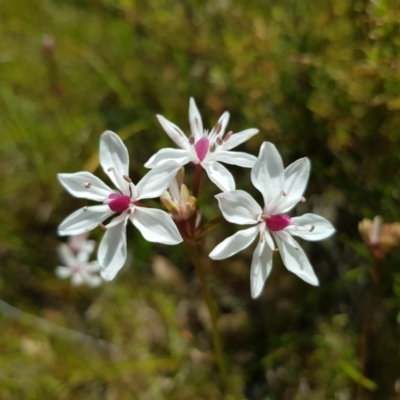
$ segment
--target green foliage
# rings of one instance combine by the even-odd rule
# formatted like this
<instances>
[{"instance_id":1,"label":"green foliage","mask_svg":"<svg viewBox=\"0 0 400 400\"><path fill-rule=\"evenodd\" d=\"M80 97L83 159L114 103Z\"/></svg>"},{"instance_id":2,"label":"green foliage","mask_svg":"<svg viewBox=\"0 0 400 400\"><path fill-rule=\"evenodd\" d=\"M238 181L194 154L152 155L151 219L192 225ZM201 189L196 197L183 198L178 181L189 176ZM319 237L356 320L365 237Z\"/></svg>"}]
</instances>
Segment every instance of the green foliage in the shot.
<instances>
[{"instance_id":1,"label":"green foliage","mask_svg":"<svg viewBox=\"0 0 400 400\"><path fill-rule=\"evenodd\" d=\"M187 109L190 95L195 98L209 129L225 109L231 112L230 130L260 127L260 134L241 147L256 155L262 141L274 141L287 164L304 155L310 158L313 168L303 212L316 212L330 218L339 231L333 240L305 247L321 281L321 288L311 288L287 274L277 258L261 300L250 301L248 278L251 249L224 263L207 263L215 299L222 311L221 324L231 367L231 384L226 399L351 399L357 393L367 399L395 398L394 383L399 377L399 251L392 251L382 265L379 293L372 315L369 363L362 373L358 351L366 300L371 287L370 275L372 260L361 243L356 226L360 219L380 214L388 221L400 220L398 176L400 172L400 68L399 1L337 0L333 2L314 0L211 1L123 0L72 1L46 0L35 2L0 0L0 127L0 220L1 298L51 324L54 329L18 313L10 315L2 308L1 326L0 395L1 399L133 399L221 399L211 348L210 333L200 311L204 306L190 265L181 248L148 245L137 233L127 231L132 261L124 277L95 290L70 288L68 282L56 281L52 273L58 263L56 227L65 216L85 203L66 194L56 180L56 173L89 170L100 174L97 155L99 135L106 129L118 132L131 152L131 179L138 180L145 171L143 164L159 148L172 145L154 116L161 113L188 131ZM167 254L181 272L186 289L161 284L149 271L153 253ZM215 187L201 192L205 219L216 218ZM235 227L214 230L205 245L205 254L229 232ZM238 189L250 189L248 171L235 170ZM73 332L84 332L96 339L82 342ZM54 326L68 327L70 335ZM117 355L108 343L118 348Z\"/></svg>"}]
</instances>

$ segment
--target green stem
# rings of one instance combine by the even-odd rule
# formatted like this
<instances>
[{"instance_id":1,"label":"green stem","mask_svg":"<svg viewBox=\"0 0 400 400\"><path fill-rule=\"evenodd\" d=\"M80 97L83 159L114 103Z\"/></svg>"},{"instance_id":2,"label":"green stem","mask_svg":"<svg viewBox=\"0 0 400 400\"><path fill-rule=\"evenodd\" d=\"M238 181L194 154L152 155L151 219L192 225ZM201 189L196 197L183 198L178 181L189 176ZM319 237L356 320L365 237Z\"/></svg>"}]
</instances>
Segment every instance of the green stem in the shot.
<instances>
[{"instance_id":1,"label":"green stem","mask_svg":"<svg viewBox=\"0 0 400 400\"><path fill-rule=\"evenodd\" d=\"M200 282L203 296L207 306L210 315L214 348L221 376L223 389L225 388L227 381L227 369L223 350L221 337L218 330L217 323L218 320L217 311L208 286L206 276L201 261L201 255L196 245L187 244L187 246L191 259L196 271L196 274Z\"/></svg>"}]
</instances>

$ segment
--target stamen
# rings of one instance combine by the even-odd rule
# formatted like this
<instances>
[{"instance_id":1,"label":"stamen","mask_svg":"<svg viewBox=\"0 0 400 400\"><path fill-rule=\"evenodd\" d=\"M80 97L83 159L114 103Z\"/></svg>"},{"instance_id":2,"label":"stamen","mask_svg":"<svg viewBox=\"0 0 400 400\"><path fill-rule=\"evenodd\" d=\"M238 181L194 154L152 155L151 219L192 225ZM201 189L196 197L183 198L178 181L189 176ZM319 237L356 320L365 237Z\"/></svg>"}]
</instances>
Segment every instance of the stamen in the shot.
<instances>
[{"instance_id":1,"label":"stamen","mask_svg":"<svg viewBox=\"0 0 400 400\"><path fill-rule=\"evenodd\" d=\"M225 136L223 140L225 141L223 142L227 142L229 140L233 133L233 131L229 131Z\"/></svg>"},{"instance_id":2,"label":"stamen","mask_svg":"<svg viewBox=\"0 0 400 400\"><path fill-rule=\"evenodd\" d=\"M212 152L214 152L216 149L216 143L214 142L210 147L209 151Z\"/></svg>"},{"instance_id":3,"label":"stamen","mask_svg":"<svg viewBox=\"0 0 400 400\"><path fill-rule=\"evenodd\" d=\"M302 196L301 199L302 204L303 203L306 202L306 198Z\"/></svg>"},{"instance_id":4,"label":"stamen","mask_svg":"<svg viewBox=\"0 0 400 400\"><path fill-rule=\"evenodd\" d=\"M88 206L84 206L86 207L83 207L83 211L86 212L88 210Z\"/></svg>"},{"instance_id":5,"label":"stamen","mask_svg":"<svg viewBox=\"0 0 400 400\"><path fill-rule=\"evenodd\" d=\"M315 229L315 225L311 225L309 232L311 232Z\"/></svg>"},{"instance_id":6,"label":"stamen","mask_svg":"<svg viewBox=\"0 0 400 400\"><path fill-rule=\"evenodd\" d=\"M132 182L131 177L130 179L127 175L123 175L123 177L127 182L131 183Z\"/></svg>"},{"instance_id":7,"label":"stamen","mask_svg":"<svg viewBox=\"0 0 400 400\"><path fill-rule=\"evenodd\" d=\"M216 142L218 145L222 145L223 143L223 139L220 137L218 137L216 138Z\"/></svg>"},{"instance_id":8,"label":"stamen","mask_svg":"<svg viewBox=\"0 0 400 400\"><path fill-rule=\"evenodd\" d=\"M280 251L278 250L280 249L276 248L272 250L273 253L277 253Z\"/></svg>"},{"instance_id":9,"label":"stamen","mask_svg":"<svg viewBox=\"0 0 400 400\"><path fill-rule=\"evenodd\" d=\"M84 184L85 188L89 189L92 185L92 183L88 182Z\"/></svg>"},{"instance_id":10,"label":"stamen","mask_svg":"<svg viewBox=\"0 0 400 400\"><path fill-rule=\"evenodd\" d=\"M217 134L221 131L222 125L220 122L217 122L214 128L214 132Z\"/></svg>"},{"instance_id":11,"label":"stamen","mask_svg":"<svg viewBox=\"0 0 400 400\"><path fill-rule=\"evenodd\" d=\"M101 223L98 224L100 225L98 225L100 229L105 230L103 231L107 230L107 227Z\"/></svg>"},{"instance_id":12,"label":"stamen","mask_svg":"<svg viewBox=\"0 0 400 400\"><path fill-rule=\"evenodd\" d=\"M286 196L288 194L283 190L281 190L281 192L282 196Z\"/></svg>"},{"instance_id":13,"label":"stamen","mask_svg":"<svg viewBox=\"0 0 400 400\"><path fill-rule=\"evenodd\" d=\"M109 172L114 171L114 167L109 167L107 171Z\"/></svg>"},{"instance_id":14,"label":"stamen","mask_svg":"<svg viewBox=\"0 0 400 400\"><path fill-rule=\"evenodd\" d=\"M192 133L189 137L189 142L192 146L194 144L195 140L194 136L193 135Z\"/></svg>"},{"instance_id":15,"label":"stamen","mask_svg":"<svg viewBox=\"0 0 400 400\"><path fill-rule=\"evenodd\" d=\"M132 214L132 210L130 207L127 211L127 214Z\"/></svg>"}]
</instances>

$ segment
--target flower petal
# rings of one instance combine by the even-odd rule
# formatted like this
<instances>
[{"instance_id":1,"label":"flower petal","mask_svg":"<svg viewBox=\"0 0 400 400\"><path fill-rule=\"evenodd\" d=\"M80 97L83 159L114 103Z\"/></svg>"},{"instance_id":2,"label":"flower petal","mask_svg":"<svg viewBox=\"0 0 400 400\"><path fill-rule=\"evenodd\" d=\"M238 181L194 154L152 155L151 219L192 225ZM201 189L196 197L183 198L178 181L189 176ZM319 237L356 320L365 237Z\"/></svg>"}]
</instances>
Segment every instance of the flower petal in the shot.
<instances>
[{"instance_id":1,"label":"flower petal","mask_svg":"<svg viewBox=\"0 0 400 400\"><path fill-rule=\"evenodd\" d=\"M127 220L125 217L119 224L107 229L99 246L98 253L98 260L101 266L101 276L108 281L112 280L123 266L125 264L127 252L126 245L126 226Z\"/></svg>"},{"instance_id":2,"label":"flower petal","mask_svg":"<svg viewBox=\"0 0 400 400\"><path fill-rule=\"evenodd\" d=\"M177 228L171 217L164 211L152 208L136 207L130 218L132 222L141 233L145 239L151 242L156 242L171 245L177 244L183 241Z\"/></svg>"},{"instance_id":3,"label":"flower petal","mask_svg":"<svg viewBox=\"0 0 400 400\"><path fill-rule=\"evenodd\" d=\"M68 267L62 266L58 266L57 268L56 266L55 274L58 278L63 279L69 278L70 277L72 273L72 269Z\"/></svg>"},{"instance_id":4,"label":"flower petal","mask_svg":"<svg viewBox=\"0 0 400 400\"><path fill-rule=\"evenodd\" d=\"M98 226L98 224L102 222L109 217L115 213L106 205L97 205L99 206L84 207L78 210L71 214L66 218L62 221L58 228L58 234L62 236L65 235L76 235L93 229Z\"/></svg>"},{"instance_id":5,"label":"flower petal","mask_svg":"<svg viewBox=\"0 0 400 400\"><path fill-rule=\"evenodd\" d=\"M204 134L203 128L202 119L195 102L193 98L190 98L189 107L189 122L190 120L191 133L194 135L195 141L200 140L203 136L203 132Z\"/></svg>"},{"instance_id":6,"label":"flower petal","mask_svg":"<svg viewBox=\"0 0 400 400\"><path fill-rule=\"evenodd\" d=\"M165 162L174 161L182 166L192 161L192 154L188 150L168 148L165 148L160 150L149 159L144 166L147 168L153 168L161 165L165 163Z\"/></svg>"},{"instance_id":7,"label":"flower petal","mask_svg":"<svg viewBox=\"0 0 400 400\"><path fill-rule=\"evenodd\" d=\"M75 197L80 198L84 198L97 201L103 202L107 197L108 199L109 194L114 193L114 191L97 177L89 172L79 172L75 173L61 173L57 175L58 179L61 184L69 193Z\"/></svg>"},{"instance_id":8,"label":"flower petal","mask_svg":"<svg viewBox=\"0 0 400 400\"><path fill-rule=\"evenodd\" d=\"M96 241L92 240L89 240L82 243L76 257L79 261L81 263L85 263L89 260L90 256L93 252L96 246Z\"/></svg>"},{"instance_id":9,"label":"flower petal","mask_svg":"<svg viewBox=\"0 0 400 400\"><path fill-rule=\"evenodd\" d=\"M126 147L118 135L111 131L105 131L102 135L100 141L100 162L104 171L109 177L116 187L120 189L123 194L129 193L129 183L123 179L123 175L129 176L129 155Z\"/></svg>"},{"instance_id":10,"label":"flower petal","mask_svg":"<svg viewBox=\"0 0 400 400\"><path fill-rule=\"evenodd\" d=\"M255 135L259 132L259 130L254 128L250 128L250 129L245 130L231 135L229 139L221 145L221 149L224 150L229 150L236 147L249 139Z\"/></svg>"},{"instance_id":11,"label":"flower petal","mask_svg":"<svg viewBox=\"0 0 400 400\"><path fill-rule=\"evenodd\" d=\"M90 287L95 288L93 287L98 287L102 282L102 281L101 277L97 275L93 275L86 272L87 271L82 271L82 276L85 283Z\"/></svg>"},{"instance_id":12,"label":"flower petal","mask_svg":"<svg viewBox=\"0 0 400 400\"><path fill-rule=\"evenodd\" d=\"M157 115L157 118L162 126L164 130L168 135L181 149L188 150L190 146L188 138L186 136L179 127L168 120L164 117L160 115Z\"/></svg>"},{"instance_id":13,"label":"flower petal","mask_svg":"<svg viewBox=\"0 0 400 400\"><path fill-rule=\"evenodd\" d=\"M209 141L213 142L216 137L218 136L222 138L224 135L226 128L227 125L229 121L230 116L229 112L225 111L220 117L218 121L214 127L212 129L208 137Z\"/></svg>"},{"instance_id":14,"label":"flower petal","mask_svg":"<svg viewBox=\"0 0 400 400\"><path fill-rule=\"evenodd\" d=\"M271 248L269 246L265 241L258 242L258 244L253 254L250 277L251 283L251 294L252 298L256 298L260 295L266 280L270 273L272 269L272 261L273 261Z\"/></svg>"},{"instance_id":15,"label":"flower petal","mask_svg":"<svg viewBox=\"0 0 400 400\"><path fill-rule=\"evenodd\" d=\"M173 180L181 166L181 165L173 161L169 161L160 166L157 167L148 172L140 181L136 186L137 193L137 197L135 200L154 198L159 197L169 186L172 180Z\"/></svg>"},{"instance_id":16,"label":"flower petal","mask_svg":"<svg viewBox=\"0 0 400 400\"><path fill-rule=\"evenodd\" d=\"M287 269L298 276L306 282L312 285L318 286L319 282L309 261L306 255L299 245L294 241L296 248L282 240L274 233L275 238L280 252L281 254L282 260Z\"/></svg>"},{"instance_id":17,"label":"flower petal","mask_svg":"<svg viewBox=\"0 0 400 400\"><path fill-rule=\"evenodd\" d=\"M257 159L256 157L250 154L242 152L238 152L219 150L218 151L218 147L214 154L214 160L222 162L229 164L235 165L247 168L252 168L254 165Z\"/></svg>"},{"instance_id":18,"label":"flower petal","mask_svg":"<svg viewBox=\"0 0 400 400\"><path fill-rule=\"evenodd\" d=\"M77 264L79 262L78 261L71 249L70 250L69 246L64 243L61 243L58 247L57 249L59 258L66 267L71 267Z\"/></svg>"},{"instance_id":19,"label":"flower petal","mask_svg":"<svg viewBox=\"0 0 400 400\"><path fill-rule=\"evenodd\" d=\"M265 141L261 146L259 155L255 164L251 172L251 179L253 184L262 194L264 198L266 208L268 208L268 204L272 202L279 195L283 188L284 180L284 172L283 163L279 153L273 144Z\"/></svg>"},{"instance_id":20,"label":"flower petal","mask_svg":"<svg viewBox=\"0 0 400 400\"><path fill-rule=\"evenodd\" d=\"M79 286L83 284L84 283L84 279L82 273L78 272L80 273L74 273L71 278L71 284L74 286Z\"/></svg>"},{"instance_id":21,"label":"flower petal","mask_svg":"<svg viewBox=\"0 0 400 400\"><path fill-rule=\"evenodd\" d=\"M227 238L215 247L209 255L209 257L215 260L219 260L227 258L246 248L253 242L257 235L259 231L259 225L247 229L241 230L237 232L233 235Z\"/></svg>"},{"instance_id":22,"label":"flower petal","mask_svg":"<svg viewBox=\"0 0 400 400\"><path fill-rule=\"evenodd\" d=\"M310 172L310 161L306 158L302 158L289 165L284 172L284 180L283 191L287 194L282 199L278 207L273 211L278 214L287 212L291 209L300 201L302 196L305 191L307 185Z\"/></svg>"},{"instance_id":23,"label":"flower petal","mask_svg":"<svg viewBox=\"0 0 400 400\"><path fill-rule=\"evenodd\" d=\"M230 222L236 224L257 224L257 217L262 213L262 209L250 194L242 190L235 190L232 191L221 193L215 196L219 202L219 206L225 219Z\"/></svg>"},{"instance_id":24,"label":"flower petal","mask_svg":"<svg viewBox=\"0 0 400 400\"><path fill-rule=\"evenodd\" d=\"M303 215L299 217L294 217L291 219L294 224L287 227L285 231L292 235L298 236L304 239L311 241L316 241L325 239L335 233L335 229L330 222L321 216L312 213L308 213Z\"/></svg>"},{"instance_id":25,"label":"flower petal","mask_svg":"<svg viewBox=\"0 0 400 400\"><path fill-rule=\"evenodd\" d=\"M229 191L235 190L235 182L233 177L231 173L222 165L215 161L211 161L213 162L202 163L203 168L205 169L211 181L218 186L218 188L224 192Z\"/></svg>"},{"instance_id":26,"label":"flower petal","mask_svg":"<svg viewBox=\"0 0 400 400\"><path fill-rule=\"evenodd\" d=\"M100 264L99 264L98 260L93 261L89 262L84 265L84 270L89 273L99 272L101 268Z\"/></svg>"}]
</instances>

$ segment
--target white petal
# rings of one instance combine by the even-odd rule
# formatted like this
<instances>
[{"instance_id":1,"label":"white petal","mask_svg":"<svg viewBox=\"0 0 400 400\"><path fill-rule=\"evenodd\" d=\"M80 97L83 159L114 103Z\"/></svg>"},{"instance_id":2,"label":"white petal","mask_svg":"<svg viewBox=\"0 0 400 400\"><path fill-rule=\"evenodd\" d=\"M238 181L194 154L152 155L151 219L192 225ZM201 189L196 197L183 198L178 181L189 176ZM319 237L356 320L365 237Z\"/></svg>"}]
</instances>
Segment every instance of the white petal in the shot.
<instances>
[{"instance_id":1,"label":"white petal","mask_svg":"<svg viewBox=\"0 0 400 400\"><path fill-rule=\"evenodd\" d=\"M183 241L179 232L172 218L164 211L152 208L137 207L130 218L132 222L141 233L145 239L151 242L156 242L171 245L177 244Z\"/></svg>"},{"instance_id":2,"label":"white petal","mask_svg":"<svg viewBox=\"0 0 400 400\"><path fill-rule=\"evenodd\" d=\"M71 278L71 282L73 286L79 286L84 283L84 279L82 273L78 272L80 273L74 273Z\"/></svg>"},{"instance_id":3,"label":"white petal","mask_svg":"<svg viewBox=\"0 0 400 400\"><path fill-rule=\"evenodd\" d=\"M235 190L235 183L234 179L232 175L224 166L217 162L213 161L214 162L202 163L203 168L205 169L211 181L218 186L218 188L224 192L229 191Z\"/></svg>"},{"instance_id":4,"label":"white petal","mask_svg":"<svg viewBox=\"0 0 400 400\"><path fill-rule=\"evenodd\" d=\"M255 135L259 132L259 130L254 128L250 128L250 129L245 130L231 135L231 136L227 141L222 144L221 149L224 150L229 150L236 147L249 139Z\"/></svg>"},{"instance_id":5,"label":"white petal","mask_svg":"<svg viewBox=\"0 0 400 400\"><path fill-rule=\"evenodd\" d=\"M283 189L284 179L284 172L283 163L279 153L273 144L265 141L261 146L259 155L255 164L251 172L251 179L253 184L262 194L264 198L266 208L268 208L268 204L278 196Z\"/></svg>"},{"instance_id":6,"label":"white petal","mask_svg":"<svg viewBox=\"0 0 400 400\"><path fill-rule=\"evenodd\" d=\"M72 251L69 247L69 246L64 243L62 243L58 246L57 251L58 249L58 255L63 264L68 267L71 267L79 263L77 259Z\"/></svg>"},{"instance_id":7,"label":"white petal","mask_svg":"<svg viewBox=\"0 0 400 400\"><path fill-rule=\"evenodd\" d=\"M287 269L298 276L306 282L312 285L318 286L319 282L308 259L306 255L299 245L294 241L296 245L296 248L281 240L275 235L276 240L283 262Z\"/></svg>"},{"instance_id":8,"label":"white petal","mask_svg":"<svg viewBox=\"0 0 400 400\"><path fill-rule=\"evenodd\" d=\"M110 209L108 205L100 205L98 206L84 207L78 210L71 214L66 218L61 223L58 228L58 235L76 235L93 229L109 217L115 213Z\"/></svg>"},{"instance_id":9,"label":"white petal","mask_svg":"<svg viewBox=\"0 0 400 400\"><path fill-rule=\"evenodd\" d=\"M202 138L204 133L203 128L202 119L195 102L193 98L190 98L189 111L189 119L190 123L191 131L194 136L196 141Z\"/></svg>"},{"instance_id":10,"label":"white petal","mask_svg":"<svg viewBox=\"0 0 400 400\"><path fill-rule=\"evenodd\" d=\"M63 279L68 278L70 277L72 273L72 269L64 266L58 266L57 268L56 266L55 274L58 278Z\"/></svg>"},{"instance_id":11,"label":"white petal","mask_svg":"<svg viewBox=\"0 0 400 400\"><path fill-rule=\"evenodd\" d=\"M129 176L129 155L126 147L118 135L110 131L105 131L102 135L100 141L100 162L104 171L108 175L115 186L121 190L123 194L127 194L129 190L129 183L123 179L123 175Z\"/></svg>"},{"instance_id":12,"label":"white petal","mask_svg":"<svg viewBox=\"0 0 400 400\"><path fill-rule=\"evenodd\" d=\"M62 185L69 193L75 197L80 198L84 198L92 200L99 201L103 202L111 193L115 192L98 178L92 174L88 172L78 172L76 173L62 173L58 174L58 180Z\"/></svg>"},{"instance_id":13,"label":"white petal","mask_svg":"<svg viewBox=\"0 0 400 400\"><path fill-rule=\"evenodd\" d=\"M219 206L225 219L230 222L236 224L257 224L257 218L262 212L261 208L251 195L244 191L240 190L221 193L215 196L219 202Z\"/></svg>"},{"instance_id":14,"label":"white petal","mask_svg":"<svg viewBox=\"0 0 400 400\"><path fill-rule=\"evenodd\" d=\"M161 115L157 115L157 118L165 131L172 140L182 149L188 150L190 146L188 139L186 136L178 126L169 121Z\"/></svg>"},{"instance_id":15,"label":"white petal","mask_svg":"<svg viewBox=\"0 0 400 400\"><path fill-rule=\"evenodd\" d=\"M250 277L251 279L251 292L252 298L256 298L260 295L266 280L270 273L272 269L272 253L271 249L265 241L261 241L263 242L259 242L253 254Z\"/></svg>"},{"instance_id":16,"label":"white petal","mask_svg":"<svg viewBox=\"0 0 400 400\"><path fill-rule=\"evenodd\" d=\"M246 229L237 232L233 235L227 238L215 247L209 255L209 257L215 260L219 260L227 258L246 248L253 242L257 235L259 231L259 225Z\"/></svg>"},{"instance_id":17,"label":"white petal","mask_svg":"<svg viewBox=\"0 0 400 400\"><path fill-rule=\"evenodd\" d=\"M99 272L101 268L101 267L98 261L96 260L94 261L89 262L84 265L84 270L89 273Z\"/></svg>"},{"instance_id":18,"label":"white petal","mask_svg":"<svg viewBox=\"0 0 400 400\"><path fill-rule=\"evenodd\" d=\"M214 160L222 162L229 164L235 165L247 168L252 168L254 165L257 159L256 157L250 154L242 152L238 152L219 150L218 149L215 151Z\"/></svg>"},{"instance_id":19,"label":"white petal","mask_svg":"<svg viewBox=\"0 0 400 400\"><path fill-rule=\"evenodd\" d=\"M94 240L89 240L81 243L77 256L76 256L80 263L86 263L95 249L96 243Z\"/></svg>"},{"instance_id":20,"label":"white petal","mask_svg":"<svg viewBox=\"0 0 400 400\"><path fill-rule=\"evenodd\" d=\"M289 165L284 172L284 184L283 189L286 194L282 200L279 206L279 210L277 209L277 213L285 213L289 211L300 200L302 196L305 191L307 185L310 172L310 161L306 158L302 158ZM292 200L296 200L295 202Z\"/></svg>"},{"instance_id":21,"label":"white petal","mask_svg":"<svg viewBox=\"0 0 400 400\"><path fill-rule=\"evenodd\" d=\"M226 127L229 121L230 116L229 112L224 112L219 119L217 123L213 128L210 133L208 137L211 143L212 142L213 142L216 136L220 136L222 138L224 135ZM220 125L220 127L216 132L215 128Z\"/></svg>"},{"instance_id":22,"label":"white petal","mask_svg":"<svg viewBox=\"0 0 400 400\"><path fill-rule=\"evenodd\" d=\"M181 165L173 161L169 161L162 165L153 169L146 174L140 181L136 186L137 194L136 200L145 199L155 198L160 196L167 189L179 170Z\"/></svg>"},{"instance_id":23,"label":"white petal","mask_svg":"<svg viewBox=\"0 0 400 400\"><path fill-rule=\"evenodd\" d=\"M329 221L322 217L315 214L309 213L303 215L299 217L293 217L292 220L294 224L287 227L285 230L292 235L298 236L304 239L311 241L316 241L325 239L335 233L335 229Z\"/></svg>"},{"instance_id":24,"label":"white petal","mask_svg":"<svg viewBox=\"0 0 400 400\"><path fill-rule=\"evenodd\" d=\"M119 224L107 229L98 249L98 260L101 266L101 274L103 278L108 281L112 280L123 266L125 264L127 252L126 245L126 226L127 220L125 217Z\"/></svg>"},{"instance_id":25,"label":"white petal","mask_svg":"<svg viewBox=\"0 0 400 400\"><path fill-rule=\"evenodd\" d=\"M146 162L145 167L148 168L153 168L161 165L165 163L165 162L174 161L182 166L192 161L191 153L187 150L169 148L165 148L160 150L155 154Z\"/></svg>"},{"instance_id":26,"label":"white petal","mask_svg":"<svg viewBox=\"0 0 400 400\"><path fill-rule=\"evenodd\" d=\"M82 276L85 283L90 287L95 288L93 287L98 287L102 282L102 281L101 277L97 275L93 275L86 272L87 271L82 271Z\"/></svg>"}]
</instances>

